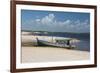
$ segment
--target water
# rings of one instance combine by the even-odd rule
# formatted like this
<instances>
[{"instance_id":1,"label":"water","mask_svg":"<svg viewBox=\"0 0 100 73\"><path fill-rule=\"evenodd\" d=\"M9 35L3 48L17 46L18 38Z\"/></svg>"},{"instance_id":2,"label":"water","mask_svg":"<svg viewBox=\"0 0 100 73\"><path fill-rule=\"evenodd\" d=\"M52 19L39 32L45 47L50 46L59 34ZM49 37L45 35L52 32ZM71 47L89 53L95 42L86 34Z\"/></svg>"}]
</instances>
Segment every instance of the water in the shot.
<instances>
[{"instance_id":1,"label":"water","mask_svg":"<svg viewBox=\"0 0 100 73\"><path fill-rule=\"evenodd\" d=\"M90 41L88 40L81 40L81 41L77 43L73 43L75 44L77 48L76 47L77 50L90 51Z\"/></svg>"},{"instance_id":2,"label":"water","mask_svg":"<svg viewBox=\"0 0 100 73\"><path fill-rule=\"evenodd\" d=\"M47 34L38 34L40 35L53 36L59 37L63 37L67 38L65 37L70 38L75 38L79 40L81 41L79 42L71 43L74 44L77 48L74 49L85 51L90 51L90 34L88 33L49 33Z\"/></svg>"}]
</instances>

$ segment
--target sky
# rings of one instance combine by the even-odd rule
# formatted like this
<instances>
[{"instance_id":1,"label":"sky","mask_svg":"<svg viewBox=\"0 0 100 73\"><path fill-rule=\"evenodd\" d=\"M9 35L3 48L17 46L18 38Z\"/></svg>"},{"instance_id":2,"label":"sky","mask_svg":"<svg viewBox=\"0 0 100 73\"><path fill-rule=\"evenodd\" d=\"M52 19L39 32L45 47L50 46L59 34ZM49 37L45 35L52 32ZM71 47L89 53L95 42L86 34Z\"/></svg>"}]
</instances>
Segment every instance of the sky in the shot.
<instances>
[{"instance_id":1,"label":"sky","mask_svg":"<svg viewBox=\"0 0 100 73\"><path fill-rule=\"evenodd\" d=\"M21 24L22 30L26 30L39 31L43 31L58 32L71 32L82 33L86 33L90 32L90 13L84 13L80 12L82 13L76 12L69 12L53 11L49 11L33 10L21 10Z\"/></svg>"}]
</instances>

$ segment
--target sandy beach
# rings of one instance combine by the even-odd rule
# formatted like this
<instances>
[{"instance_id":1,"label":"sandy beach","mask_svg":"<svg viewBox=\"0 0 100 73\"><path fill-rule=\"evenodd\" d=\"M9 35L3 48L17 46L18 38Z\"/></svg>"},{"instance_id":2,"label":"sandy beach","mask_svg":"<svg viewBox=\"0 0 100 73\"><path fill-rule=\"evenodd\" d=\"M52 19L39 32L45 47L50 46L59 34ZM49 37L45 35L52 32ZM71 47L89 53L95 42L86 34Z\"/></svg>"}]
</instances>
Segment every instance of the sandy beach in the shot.
<instances>
[{"instance_id":1,"label":"sandy beach","mask_svg":"<svg viewBox=\"0 0 100 73\"><path fill-rule=\"evenodd\" d=\"M29 35L29 33L24 33L24 36L22 33L22 56L21 54L22 58L22 63L26 63L29 62L27 63L38 62L47 62L62 61L67 61L82 60L88 60L90 56L89 53L90 52L85 51L81 51L73 49L62 48L50 47L42 47L36 46L38 47L35 46L37 41L36 42L36 37L40 37L38 38L46 40L51 41L51 37L49 37L45 36L45 37ZM74 40L74 42L77 41L79 40Z\"/></svg>"},{"instance_id":2,"label":"sandy beach","mask_svg":"<svg viewBox=\"0 0 100 73\"><path fill-rule=\"evenodd\" d=\"M83 60L88 60L89 58L89 52L75 50L71 50L62 48L46 47L22 47L22 63L26 63L39 62L48 62L63 61L68 61Z\"/></svg>"}]
</instances>

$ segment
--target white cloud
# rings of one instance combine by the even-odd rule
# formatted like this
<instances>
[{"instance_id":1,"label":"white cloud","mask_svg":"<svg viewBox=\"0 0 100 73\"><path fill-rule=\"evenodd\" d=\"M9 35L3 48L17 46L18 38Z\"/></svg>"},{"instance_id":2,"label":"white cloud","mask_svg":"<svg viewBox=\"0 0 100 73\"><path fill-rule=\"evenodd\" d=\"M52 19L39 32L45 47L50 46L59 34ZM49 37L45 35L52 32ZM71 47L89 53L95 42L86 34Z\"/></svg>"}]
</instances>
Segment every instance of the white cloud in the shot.
<instances>
[{"instance_id":1,"label":"white cloud","mask_svg":"<svg viewBox=\"0 0 100 73\"><path fill-rule=\"evenodd\" d=\"M49 30L63 31L70 32L81 32L81 31L85 32L89 31L89 26L90 28L89 21L89 20L80 21L80 19L74 20L67 19L64 21L59 21L57 20L55 15L53 14L49 14L41 18L38 18L34 20L30 21L30 24L32 28L32 24L34 29L36 28L41 29L42 26L42 29ZM28 22L29 24L29 21Z\"/></svg>"},{"instance_id":2,"label":"white cloud","mask_svg":"<svg viewBox=\"0 0 100 73\"><path fill-rule=\"evenodd\" d=\"M36 19L36 22L40 22L40 19Z\"/></svg>"},{"instance_id":3,"label":"white cloud","mask_svg":"<svg viewBox=\"0 0 100 73\"><path fill-rule=\"evenodd\" d=\"M49 14L49 15L42 18L41 21L42 24L48 24L52 23L55 17L54 14Z\"/></svg>"},{"instance_id":4,"label":"white cloud","mask_svg":"<svg viewBox=\"0 0 100 73\"><path fill-rule=\"evenodd\" d=\"M71 22L71 20L67 19L69 20L64 21L63 24L70 24Z\"/></svg>"}]
</instances>

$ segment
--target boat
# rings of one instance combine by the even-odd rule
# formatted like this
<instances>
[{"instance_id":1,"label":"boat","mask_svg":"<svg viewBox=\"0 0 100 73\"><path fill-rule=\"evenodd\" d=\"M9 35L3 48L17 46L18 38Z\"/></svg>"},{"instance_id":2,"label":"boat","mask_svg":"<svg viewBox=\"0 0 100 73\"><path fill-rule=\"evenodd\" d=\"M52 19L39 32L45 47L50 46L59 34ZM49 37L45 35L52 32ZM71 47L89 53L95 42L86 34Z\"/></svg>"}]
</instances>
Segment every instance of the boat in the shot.
<instances>
[{"instance_id":1,"label":"boat","mask_svg":"<svg viewBox=\"0 0 100 73\"><path fill-rule=\"evenodd\" d=\"M71 39L64 40L60 40L60 39L55 40L56 42L55 43L42 40L41 40L37 38L37 45L40 46L45 46L56 47L65 48L72 49L70 48L75 48L75 45L71 45L70 43Z\"/></svg>"}]
</instances>

